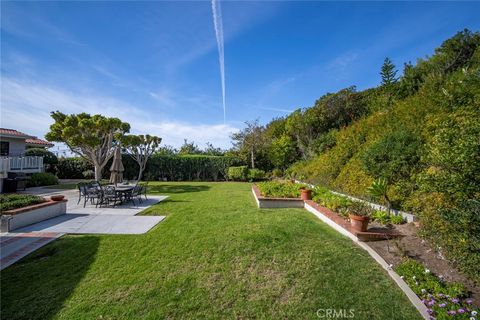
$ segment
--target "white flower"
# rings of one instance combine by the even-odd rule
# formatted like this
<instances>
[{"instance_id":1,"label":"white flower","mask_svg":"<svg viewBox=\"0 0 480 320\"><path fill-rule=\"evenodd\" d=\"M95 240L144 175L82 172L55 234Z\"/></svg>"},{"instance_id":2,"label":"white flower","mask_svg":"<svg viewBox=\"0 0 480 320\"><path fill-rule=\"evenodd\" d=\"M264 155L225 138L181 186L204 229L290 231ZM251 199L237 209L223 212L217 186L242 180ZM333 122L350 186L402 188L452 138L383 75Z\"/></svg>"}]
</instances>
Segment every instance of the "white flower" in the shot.
<instances>
[{"instance_id":1,"label":"white flower","mask_svg":"<svg viewBox=\"0 0 480 320\"><path fill-rule=\"evenodd\" d=\"M425 273L428 273L426 274L430 273L430 270L429 269L425 269Z\"/></svg>"},{"instance_id":2,"label":"white flower","mask_svg":"<svg viewBox=\"0 0 480 320\"><path fill-rule=\"evenodd\" d=\"M421 289L421 292L424 293L427 291L425 289Z\"/></svg>"},{"instance_id":3,"label":"white flower","mask_svg":"<svg viewBox=\"0 0 480 320\"><path fill-rule=\"evenodd\" d=\"M476 316L477 315L477 311L472 311L471 314L472 316Z\"/></svg>"},{"instance_id":4,"label":"white flower","mask_svg":"<svg viewBox=\"0 0 480 320\"><path fill-rule=\"evenodd\" d=\"M404 276L400 276L401 279L404 279Z\"/></svg>"},{"instance_id":5,"label":"white flower","mask_svg":"<svg viewBox=\"0 0 480 320\"><path fill-rule=\"evenodd\" d=\"M416 276L411 277L415 280L416 278Z\"/></svg>"}]
</instances>

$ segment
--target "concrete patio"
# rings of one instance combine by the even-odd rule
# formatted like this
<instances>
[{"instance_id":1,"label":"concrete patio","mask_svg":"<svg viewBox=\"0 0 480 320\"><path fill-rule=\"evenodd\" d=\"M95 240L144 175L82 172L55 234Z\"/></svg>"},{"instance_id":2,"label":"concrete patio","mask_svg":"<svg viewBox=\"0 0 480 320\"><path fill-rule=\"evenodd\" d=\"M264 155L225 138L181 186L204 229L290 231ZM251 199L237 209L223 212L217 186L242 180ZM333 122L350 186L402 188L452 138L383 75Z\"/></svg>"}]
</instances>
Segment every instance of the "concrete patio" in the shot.
<instances>
[{"instance_id":1,"label":"concrete patio","mask_svg":"<svg viewBox=\"0 0 480 320\"><path fill-rule=\"evenodd\" d=\"M166 196L148 196L148 199L143 198L141 203L128 203L112 207L95 208L94 204L87 203L85 208L82 200L78 205L78 190L57 190L42 188L31 188L25 192L46 197L57 194L63 194L68 200L66 214L18 229L8 233L0 234L0 270L5 268L32 252L65 234L142 234L147 232L166 217L164 216L135 216L140 212L153 205L166 199Z\"/></svg>"}]
</instances>

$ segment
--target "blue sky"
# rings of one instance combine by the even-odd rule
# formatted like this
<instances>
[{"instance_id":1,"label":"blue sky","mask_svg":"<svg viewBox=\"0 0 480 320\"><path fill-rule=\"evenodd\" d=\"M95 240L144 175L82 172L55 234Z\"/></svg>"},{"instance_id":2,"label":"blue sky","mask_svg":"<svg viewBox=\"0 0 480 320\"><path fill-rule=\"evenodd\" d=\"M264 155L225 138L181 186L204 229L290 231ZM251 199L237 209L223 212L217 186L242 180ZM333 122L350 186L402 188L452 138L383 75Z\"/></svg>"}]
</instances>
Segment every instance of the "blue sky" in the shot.
<instances>
[{"instance_id":1,"label":"blue sky","mask_svg":"<svg viewBox=\"0 0 480 320\"><path fill-rule=\"evenodd\" d=\"M202 2L1 2L1 126L16 129L43 137L51 123L49 112L57 109L66 113L88 112L116 116L132 124L132 132L156 134L164 138L164 144L179 146L185 137L203 147L207 141L221 147L230 147L229 134L242 127L244 121L259 118L263 124L278 116L282 116L299 107L309 107L321 95L352 85L362 89L378 85L380 67L385 57L390 57L401 71L403 63L431 54L441 42L464 28L478 31L480 27L480 2L221 2L224 38L226 93L226 120L224 124L218 53L210 1Z\"/></svg>"}]
</instances>

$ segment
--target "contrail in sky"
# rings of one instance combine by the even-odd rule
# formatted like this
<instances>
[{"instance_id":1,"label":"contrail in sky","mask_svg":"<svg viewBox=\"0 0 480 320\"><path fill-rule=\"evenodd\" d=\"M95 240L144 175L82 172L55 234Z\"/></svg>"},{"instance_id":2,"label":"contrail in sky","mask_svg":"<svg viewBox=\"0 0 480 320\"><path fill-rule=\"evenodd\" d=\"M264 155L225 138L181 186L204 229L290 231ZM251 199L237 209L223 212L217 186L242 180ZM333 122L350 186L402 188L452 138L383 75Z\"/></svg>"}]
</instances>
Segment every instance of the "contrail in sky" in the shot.
<instances>
[{"instance_id":1,"label":"contrail in sky","mask_svg":"<svg viewBox=\"0 0 480 320\"><path fill-rule=\"evenodd\" d=\"M224 118L224 124L226 121L226 116L225 83L225 79L224 56L224 47L223 26L222 19L220 2L217 0L211 0L212 5L213 21L214 25L217 43L219 56L219 61L221 77L222 95L223 108Z\"/></svg>"}]
</instances>

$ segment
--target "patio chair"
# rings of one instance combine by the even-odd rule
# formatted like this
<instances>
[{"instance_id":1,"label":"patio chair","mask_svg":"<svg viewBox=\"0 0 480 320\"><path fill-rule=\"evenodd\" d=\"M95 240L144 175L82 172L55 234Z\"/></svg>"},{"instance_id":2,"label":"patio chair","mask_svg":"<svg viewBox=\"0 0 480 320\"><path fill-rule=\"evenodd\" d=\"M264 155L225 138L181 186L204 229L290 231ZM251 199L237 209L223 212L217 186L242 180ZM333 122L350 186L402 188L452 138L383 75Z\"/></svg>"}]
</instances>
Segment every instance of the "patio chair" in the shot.
<instances>
[{"instance_id":1,"label":"patio chair","mask_svg":"<svg viewBox=\"0 0 480 320\"><path fill-rule=\"evenodd\" d=\"M135 204L135 199L137 199L140 204L142 201L142 187L139 185L135 185L135 187L134 187L129 195L129 200L131 200L133 204L134 206Z\"/></svg>"},{"instance_id":2,"label":"patio chair","mask_svg":"<svg viewBox=\"0 0 480 320\"><path fill-rule=\"evenodd\" d=\"M104 187L100 186L101 190L101 200L99 203L100 207L104 204L109 205L112 203L114 208L117 202L121 202L121 198L118 194L113 186L106 186Z\"/></svg>"},{"instance_id":3,"label":"patio chair","mask_svg":"<svg viewBox=\"0 0 480 320\"><path fill-rule=\"evenodd\" d=\"M87 202L89 200L92 204L94 200L97 200L97 206L101 196L101 195L97 190L90 188L88 184L86 183L80 183L76 186L78 186L79 192L79 198L77 202L77 204L79 204L81 200L82 196L84 198L84 202L83 207L85 207Z\"/></svg>"},{"instance_id":4,"label":"patio chair","mask_svg":"<svg viewBox=\"0 0 480 320\"><path fill-rule=\"evenodd\" d=\"M143 194L145 198L146 201L147 199L147 193L148 183L149 183L147 180L146 182L140 183L141 189L141 194Z\"/></svg>"},{"instance_id":5,"label":"patio chair","mask_svg":"<svg viewBox=\"0 0 480 320\"><path fill-rule=\"evenodd\" d=\"M105 205L109 206L112 202L114 208L117 203L117 202L121 202L121 198L116 192L114 187L110 186L100 186L100 191L101 197L100 195L100 200L97 205L101 205L99 206Z\"/></svg>"},{"instance_id":6,"label":"patio chair","mask_svg":"<svg viewBox=\"0 0 480 320\"><path fill-rule=\"evenodd\" d=\"M88 183L91 188L96 188L101 189L101 185L99 181L92 181Z\"/></svg>"}]
</instances>

